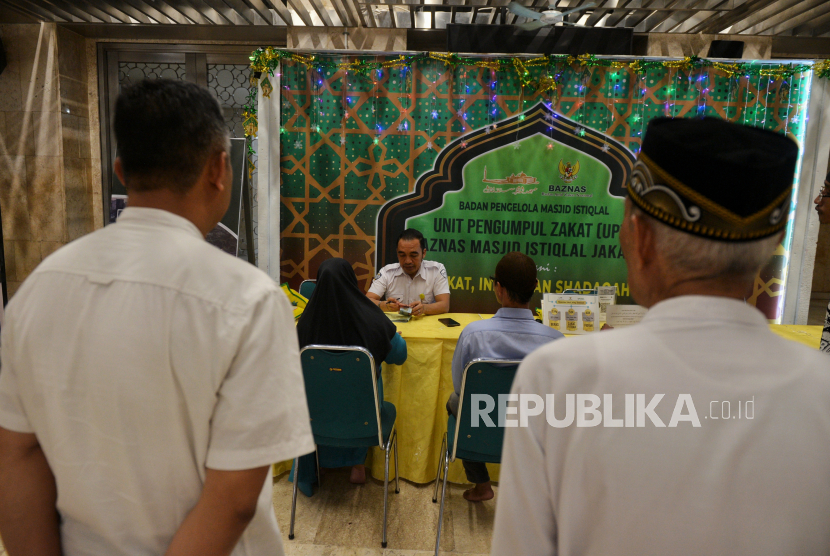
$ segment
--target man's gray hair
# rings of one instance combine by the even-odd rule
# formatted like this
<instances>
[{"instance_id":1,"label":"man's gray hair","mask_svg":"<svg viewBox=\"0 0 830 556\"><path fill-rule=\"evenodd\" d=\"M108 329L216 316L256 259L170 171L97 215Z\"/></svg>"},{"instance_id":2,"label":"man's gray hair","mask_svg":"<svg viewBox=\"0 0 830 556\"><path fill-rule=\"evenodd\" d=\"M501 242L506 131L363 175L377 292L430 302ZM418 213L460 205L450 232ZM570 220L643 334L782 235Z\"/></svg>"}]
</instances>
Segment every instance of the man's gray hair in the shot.
<instances>
[{"instance_id":1,"label":"man's gray hair","mask_svg":"<svg viewBox=\"0 0 830 556\"><path fill-rule=\"evenodd\" d=\"M779 244L779 234L759 240L742 242L729 242L712 240L686 233L671 227L649 216L637 207L632 205L634 213L647 218L654 231L656 248L678 275L685 277L694 277L711 278L726 277L750 279L768 262Z\"/></svg>"}]
</instances>

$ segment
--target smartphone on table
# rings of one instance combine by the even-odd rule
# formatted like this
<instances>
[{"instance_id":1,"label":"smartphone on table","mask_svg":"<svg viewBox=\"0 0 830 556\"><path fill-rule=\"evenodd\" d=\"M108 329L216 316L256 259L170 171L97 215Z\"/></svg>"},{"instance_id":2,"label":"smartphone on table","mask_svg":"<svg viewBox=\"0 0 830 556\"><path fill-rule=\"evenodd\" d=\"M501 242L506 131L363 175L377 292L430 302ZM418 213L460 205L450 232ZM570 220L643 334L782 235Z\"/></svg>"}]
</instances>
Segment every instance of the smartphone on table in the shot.
<instances>
[{"instance_id":1,"label":"smartphone on table","mask_svg":"<svg viewBox=\"0 0 830 556\"><path fill-rule=\"evenodd\" d=\"M460 323L459 323L453 319L449 318L441 318L437 320L448 327L453 327L460 326Z\"/></svg>"}]
</instances>

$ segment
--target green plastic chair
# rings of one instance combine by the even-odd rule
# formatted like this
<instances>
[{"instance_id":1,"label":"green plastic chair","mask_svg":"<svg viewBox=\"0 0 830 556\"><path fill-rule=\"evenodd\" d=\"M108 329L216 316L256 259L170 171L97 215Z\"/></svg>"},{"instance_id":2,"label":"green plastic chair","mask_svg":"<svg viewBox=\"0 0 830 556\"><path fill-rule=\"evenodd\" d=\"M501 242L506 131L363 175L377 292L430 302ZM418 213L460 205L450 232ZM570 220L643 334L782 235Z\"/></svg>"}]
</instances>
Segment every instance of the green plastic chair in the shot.
<instances>
[{"instance_id":1,"label":"green plastic chair","mask_svg":"<svg viewBox=\"0 0 830 556\"><path fill-rule=\"evenodd\" d=\"M302 281L299 288L298 293L309 300L313 292L316 287L316 280L312 279Z\"/></svg>"},{"instance_id":2,"label":"green plastic chair","mask_svg":"<svg viewBox=\"0 0 830 556\"><path fill-rule=\"evenodd\" d=\"M443 517L448 470L449 464L457 459L489 463L500 463L504 436L504 428L498 425L498 394L509 394L511 389L520 360L498 360L478 358L468 362L463 372L461 389L459 397L458 416L448 415L447 430L443 438L438 470L435 481L433 503L437 502L438 484L443 470L443 483L434 556L438 556ZM473 394L483 394L491 396L496 403L487 414L495 425L494 427L486 426L486 420L480 419L476 428L472 426L471 411Z\"/></svg>"},{"instance_id":3,"label":"green plastic chair","mask_svg":"<svg viewBox=\"0 0 830 556\"><path fill-rule=\"evenodd\" d=\"M378 446L385 451L384 505L382 548L387 546L388 491L390 454L394 446L395 482L395 492L399 493L397 434L395 429L396 409L394 404L378 399L377 372L373 358L367 349L357 346L307 345L300 353L308 405L315 444L342 447L367 447ZM295 476L293 491L289 540L294 538L295 511L298 489L298 457L294 462Z\"/></svg>"}]
</instances>

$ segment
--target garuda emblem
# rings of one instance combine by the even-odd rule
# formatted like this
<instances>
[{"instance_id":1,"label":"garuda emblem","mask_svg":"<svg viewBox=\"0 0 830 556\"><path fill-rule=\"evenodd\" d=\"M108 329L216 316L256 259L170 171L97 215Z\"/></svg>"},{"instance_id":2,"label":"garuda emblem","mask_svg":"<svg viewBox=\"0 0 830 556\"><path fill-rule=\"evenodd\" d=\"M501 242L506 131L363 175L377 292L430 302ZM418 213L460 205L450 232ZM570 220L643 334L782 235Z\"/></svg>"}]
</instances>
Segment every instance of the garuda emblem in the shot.
<instances>
[{"instance_id":1,"label":"garuda emblem","mask_svg":"<svg viewBox=\"0 0 830 556\"><path fill-rule=\"evenodd\" d=\"M559 167L560 178L566 183L570 183L575 180L580 169L580 166L578 161L573 164L560 160Z\"/></svg>"}]
</instances>

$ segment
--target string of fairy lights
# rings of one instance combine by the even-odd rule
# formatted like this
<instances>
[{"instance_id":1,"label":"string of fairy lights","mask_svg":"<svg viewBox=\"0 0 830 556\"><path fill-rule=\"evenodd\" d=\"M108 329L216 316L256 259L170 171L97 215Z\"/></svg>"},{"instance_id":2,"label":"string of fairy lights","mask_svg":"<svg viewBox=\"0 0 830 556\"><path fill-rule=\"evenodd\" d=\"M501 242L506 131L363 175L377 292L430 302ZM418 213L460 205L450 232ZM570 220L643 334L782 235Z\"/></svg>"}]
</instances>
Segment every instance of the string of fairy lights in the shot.
<instances>
[{"instance_id":1,"label":"string of fairy lights","mask_svg":"<svg viewBox=\"0 0 830 556\"><path fill-rule=\"evenodd\" d=\"M460 123L460 135L482 126L488 134L502 118L517 116L522 121L529 97L537 96L551 111L568 112L571 119L577 122L576 134L584 136L586 126L605 133L620 123L626 123L635 153L649 118L656 116L682 117L711 115L752 125L767 125L771 101L785 133L804 116L798 104L805 74L811 71L815 77L830 78L830 60L807 64L724 63L693 57L676 60L635 59L618 60L585 55L577 57L563 56L468 58L446 53L428 53L382 57L374 56L340 57L304 54L266 47L258 49L250 55L252 75L248 101L243 113L246 136L257 135L257 89L267 98L273 90L271 77L281 78L280 110L297 114L290 129L283 118L280 132L294 138L294 148L303 149L308 132L322 134L326 124L325 92L335 96L335 84L339 84L339 146L345 146L350 133L350 118L355 119L351 87L356 85L358 92L370 86L370 114L361 114L361 121L372 122L372 144L377 145L395 131L402 134L426 131L425 151L439 151L441 147L435 142L440 112L447 110ZM419 64L430 69L426 86L426 123L416 130L415 113L419 91L413 68ZM397 74L400 113L394 123L384 125L388 102L380 98L393 92L388 82ZM450 93L447 107L436 96L441 66L448 75ZM709 102L719 77L727 90L723 110L717 110L714 102ZM479 98L485 115L473 124L467 116ZM502 83L511 80L515 84L509 95L518 101L510 103L499 101L506 93ZM305 89L306 94L288 99ZM684 102L678 108L678 94ZM567 96L569 103L558 104ZM475 90L471 93L471 75ZM252 141L248 152L253 154Z\"/></svg>"}]
</instances>

